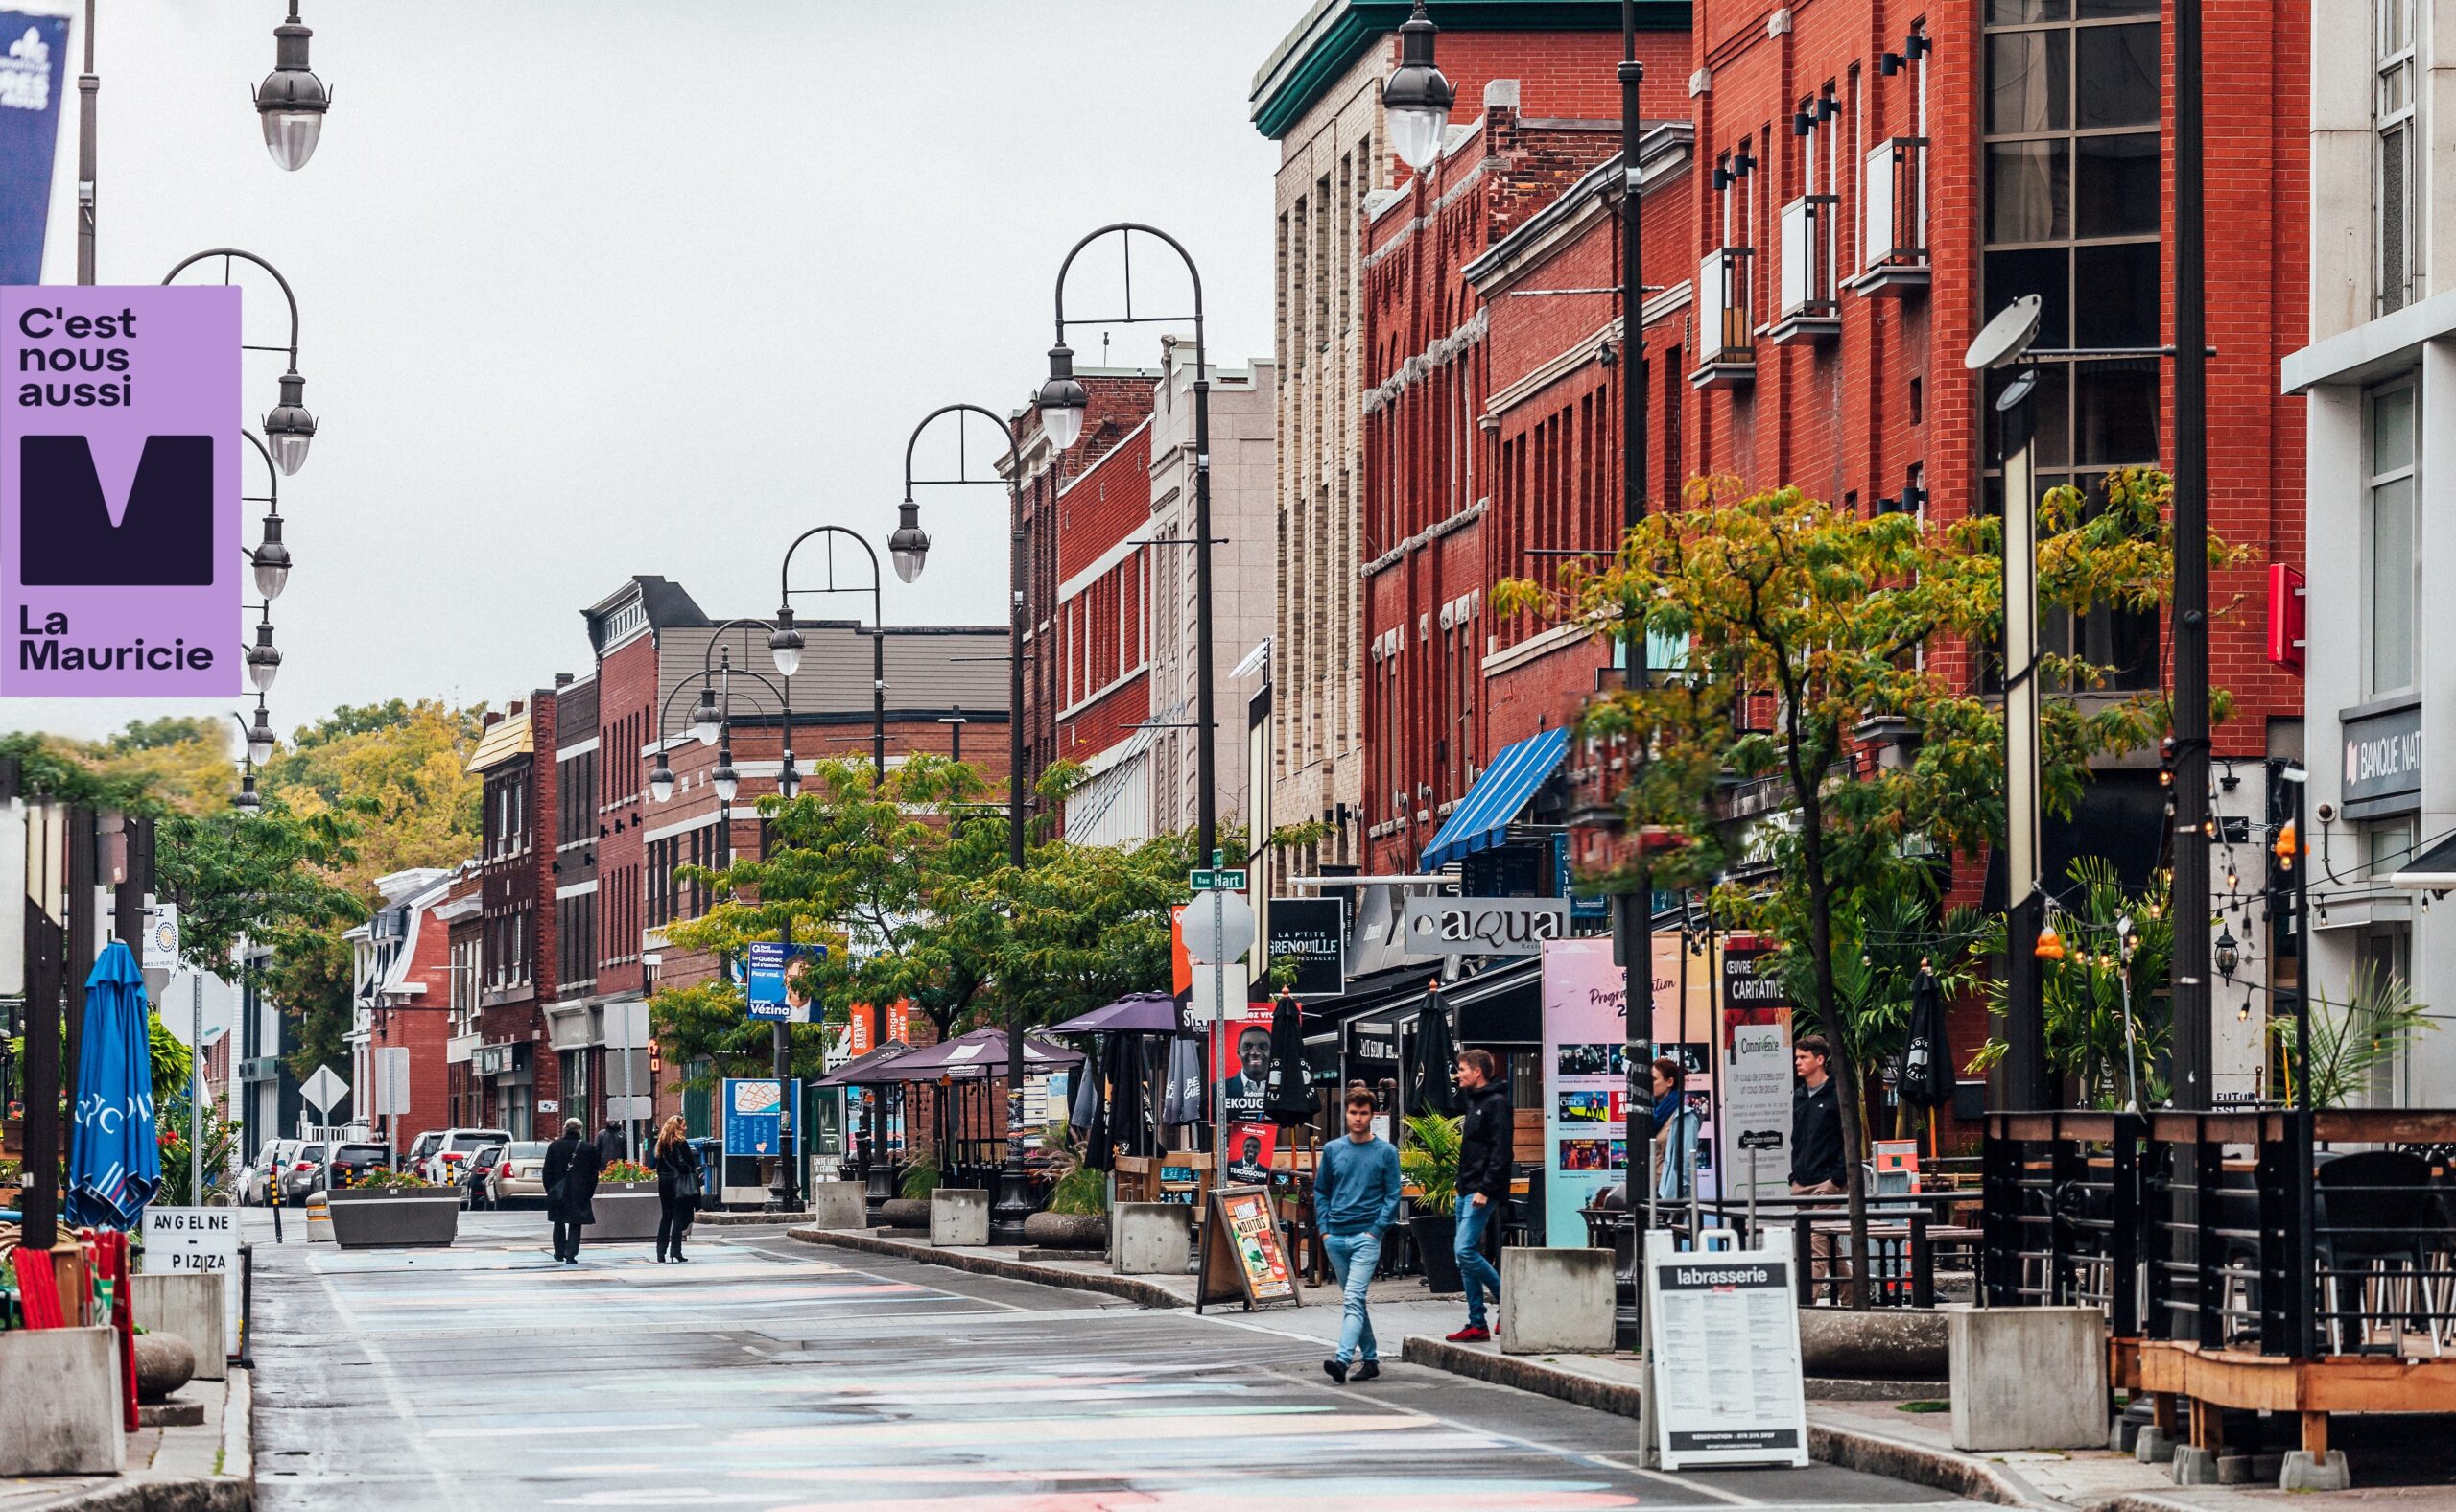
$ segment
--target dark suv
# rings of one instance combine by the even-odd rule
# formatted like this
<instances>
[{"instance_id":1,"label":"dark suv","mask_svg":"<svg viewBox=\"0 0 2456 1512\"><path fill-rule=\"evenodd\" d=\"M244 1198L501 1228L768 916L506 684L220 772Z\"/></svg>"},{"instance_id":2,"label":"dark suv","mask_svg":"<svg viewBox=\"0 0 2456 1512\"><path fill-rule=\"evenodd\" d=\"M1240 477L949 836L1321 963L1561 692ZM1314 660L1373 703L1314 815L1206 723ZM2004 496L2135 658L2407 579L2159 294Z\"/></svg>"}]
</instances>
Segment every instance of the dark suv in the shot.
<instances>
[{"instance_id":1,"label":"dark suv","mask_svg":"<svg viewBox=\"0 0 2456 1512\"><path fill-rule=\"evenodd\" d=\"M335 1146L329 1160L328 1190L347 1190L361 1185L368 1171L390 1169L390 1151L386 1145L366 1143L347 1143Z\"/></svg>"}]
</instances>

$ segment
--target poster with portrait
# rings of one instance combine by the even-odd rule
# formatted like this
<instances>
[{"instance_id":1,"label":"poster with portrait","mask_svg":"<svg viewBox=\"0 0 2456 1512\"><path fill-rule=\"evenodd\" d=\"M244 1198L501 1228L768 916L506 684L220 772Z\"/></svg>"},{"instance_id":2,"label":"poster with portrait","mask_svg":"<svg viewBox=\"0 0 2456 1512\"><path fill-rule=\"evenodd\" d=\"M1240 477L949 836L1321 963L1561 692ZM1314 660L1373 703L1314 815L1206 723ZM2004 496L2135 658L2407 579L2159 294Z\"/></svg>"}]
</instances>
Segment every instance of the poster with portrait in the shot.
<instances>
[{"instance_id":1,"label":"poster with portrait","mask_svg":"<svg viewBox=\"0 0 2456 1512\"><path fill-rule=\"evenodd\" d=\"M1229 1181L1240 1184L1267 1186L1279 1130L1276 1124L1265 1122L1240 1122L1232 1124L1229 1134L1227 1173Z\"/></svg>"},{"instance_id":2,"label":"poster with portrait","mask_svg":"<svg viewBox=\"0 0 2456 1512\"><path fill-rule=\"evenodd\" d=\"M1273 1062L1270 1040L1272 1005L1268 1001L1242 1004L1240 1012L1222 1021L1214 1039L1212 1075L1228 1123L1269 1122L1265 1102Z\"/></svg>"}]
</instances>

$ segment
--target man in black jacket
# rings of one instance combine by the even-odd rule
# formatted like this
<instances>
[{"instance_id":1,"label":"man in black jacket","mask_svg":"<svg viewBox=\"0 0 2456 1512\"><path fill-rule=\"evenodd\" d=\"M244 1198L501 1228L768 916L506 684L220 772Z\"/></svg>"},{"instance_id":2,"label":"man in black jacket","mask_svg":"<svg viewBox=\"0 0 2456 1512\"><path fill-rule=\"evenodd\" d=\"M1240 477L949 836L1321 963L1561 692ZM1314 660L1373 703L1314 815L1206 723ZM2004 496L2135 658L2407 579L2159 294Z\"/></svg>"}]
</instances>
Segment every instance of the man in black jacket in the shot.
<instances>
[{"instance_id":1,"label":"man in black jacket","mask_svg":"<svg viewBox=\"0 0 2456 1512\"><path fill-rule=\"evenodd\" d=\"M1466 1101L1456 1181L1454 1255L1466 1291L1468 1317L1466 1327L1447 1336L1453 1342L1477 1342L1490 1339L1486 1311L1486 1291L1496 1303L1500 1295L1500 1274L1482 1251L1485 1233L1511 1194L1514 1121L1506 1090L1498 1084L1496 1058L1486 1050L1472 1049L1462 1051L1457 1062L1457 1085Z\"/></svg>"},{"instance_id":2,"label":"man in black jacket","mask_svg":"<svg viewBox=\"0 0 2456 1512\"><path fill-rule=\"evenodd\" d=\"M1791 1144L1790 1191L1796 1195L1833 1195L1846 1192L1847 1168L1836 1087L1828 1071L1830 1050L1824 1038L1812 1034L1802 1037L1795 1046L1794 1060L1799 1082L1795 1088ZM1837 1282L1851 1273L1847 1258L1836 1256L1833 1233L1819 1228L1812 1234L1812 1277L1819 1271Z\"/></svg>"},{"instance_id":3,"label":"man in black jacket","mask_svg":"<svg viewBox=\"0 0 2456 1512\"><path fill-rule=\"evenodd\" d=\"M608 1118L595 1142L601 1169L629 1158L625 1129L621 1121Z\"/></svg>"},{"instance_id":4,"label":"man in black jacket","mask_svg":"<svg viewBox=\"0 0 2456 1512\"><path fill-rule=\"evenodd\" d=\"M582 1122L577 1118L566 1120L562 1136L548 1146L541 1173L553 1227L554 1254L560 1263L577 1264L582 1228L594 1222L593 1202L601 1166L595 1146L585 1139Z\"/></svg>"}]
</instances>

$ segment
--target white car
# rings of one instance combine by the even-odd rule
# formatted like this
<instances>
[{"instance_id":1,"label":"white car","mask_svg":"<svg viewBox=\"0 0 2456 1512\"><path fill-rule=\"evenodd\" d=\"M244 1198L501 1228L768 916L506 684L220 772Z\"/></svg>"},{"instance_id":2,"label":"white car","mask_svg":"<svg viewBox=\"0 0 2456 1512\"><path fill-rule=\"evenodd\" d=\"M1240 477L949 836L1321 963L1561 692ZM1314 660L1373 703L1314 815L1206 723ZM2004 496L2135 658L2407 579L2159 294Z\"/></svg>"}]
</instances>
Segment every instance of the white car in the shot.
<instances>
[{"instance_id":1,"label":"white car","mask_svg":"<svg viewBox=\"0 0 2456 1512\"><path fill-rule=\"evenodd\" d=\"M456 1127L440 1131L437 1146L415 1168L418 1174L432 1184L459 1186L464 1184L470 1158L485 1146L508 1145L513 1141L508 1131L497 1128ZM422 1135L419 1145L426 1143Z\"/></svg>"},{"instance_id":2,"label":"white car","mask_svg":"<svg viewBox=\"0 0 2456 1512\"><path fill-rule=\"evenodd\" d=\"M272 1140L261 1146L254 1157L240 1172L237 1189L240 1202L245 1206L261 1206L270 1204L274 1178L277 1172L285 1169L299 1142L292 1140Z\"/></svg>"}]
</instances>

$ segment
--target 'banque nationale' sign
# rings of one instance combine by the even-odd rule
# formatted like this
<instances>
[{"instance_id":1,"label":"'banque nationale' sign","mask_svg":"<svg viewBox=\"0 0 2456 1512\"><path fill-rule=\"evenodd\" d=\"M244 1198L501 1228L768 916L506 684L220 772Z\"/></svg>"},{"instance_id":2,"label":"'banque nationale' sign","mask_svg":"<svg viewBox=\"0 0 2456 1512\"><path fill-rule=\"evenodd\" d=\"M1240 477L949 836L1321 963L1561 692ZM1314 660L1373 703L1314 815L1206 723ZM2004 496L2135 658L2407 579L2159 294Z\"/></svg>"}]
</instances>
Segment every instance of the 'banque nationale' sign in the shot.
<instances>
[{"instance_id":1,"label":"'banque nationale' sign","mask_svg":"<svg viewBox=\"0 0 2456 1512\"><path fill-rule=\"evenodd\" d=\"M1405 915L1405 950L1415 956L1530 956L1538 954L1544 941L1569 937L1570 908L1566 899L1538 897L1411 897L1406 900Z\"/></svg>"},{"instance_id":2,"label":"'banque nationale' sign","mask_svg":"<svg viewBox=\"0 0 2456 1512\"><path fill-rule=\"evenodd\" d=\"M2343 754L2341 797L2357 817L2418 808L2421 778L2422 744L2420 704L2416 703L2341 721Z\"/></svg>"},{"instance_id":3,"label":"'banque nationale' sign","mask_svg":"<svg viewBox=\"0 0 2456 1512\"><path fill-rule=\"evenodd\" d=\"M7 379L0 390L0 622L10 636L0 666L0 694L14 697L225 696L239 692L242 662L240 503L241 483L240 295L237 288L21 286L0 289L0 331Z\"/></svg>"}]
</instances>

